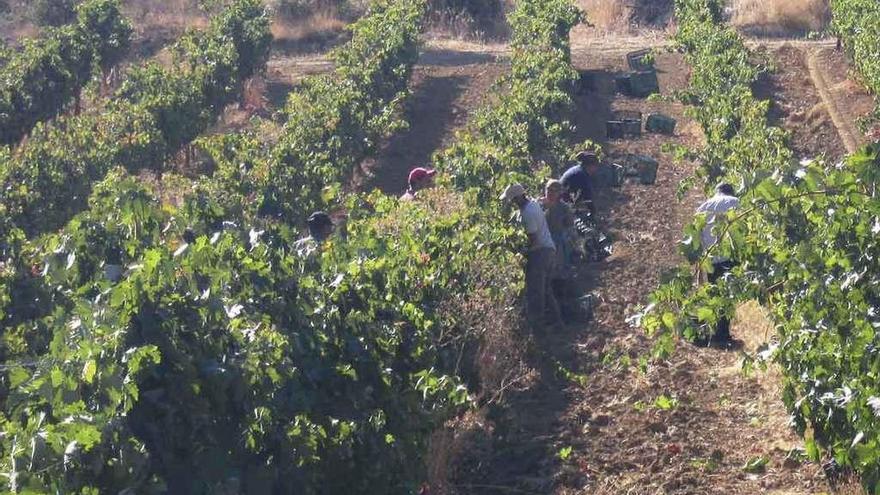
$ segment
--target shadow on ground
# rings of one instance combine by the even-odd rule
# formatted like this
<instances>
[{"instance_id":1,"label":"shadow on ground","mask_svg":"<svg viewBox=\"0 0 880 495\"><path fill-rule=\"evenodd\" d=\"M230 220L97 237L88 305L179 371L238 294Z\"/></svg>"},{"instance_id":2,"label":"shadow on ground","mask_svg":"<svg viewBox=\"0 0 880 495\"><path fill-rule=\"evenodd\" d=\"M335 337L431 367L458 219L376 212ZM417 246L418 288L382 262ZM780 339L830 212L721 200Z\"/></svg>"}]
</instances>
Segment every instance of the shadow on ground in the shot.
<instances>
[{"instance_id":1,"label":"shadow on ground","mask_svg":"<svg viewBox=\"0 0 880 495\"><path fill-rule=\"evenodd\" d=\"M368 190L377 188L390 195L400 194L405 190L408 173L412 168L428 164L433 153L440 148L449 128L456 119L455 101L461 95L468 83L468 77L452 75L436 77L429 76L421 80L415 87L412 96L408 99L405 118L411 124L405 131L395 134L381 152L376 160L363 165L369 171L381 171L365 178L365 185Z\"/></svg>"}]
</instances>

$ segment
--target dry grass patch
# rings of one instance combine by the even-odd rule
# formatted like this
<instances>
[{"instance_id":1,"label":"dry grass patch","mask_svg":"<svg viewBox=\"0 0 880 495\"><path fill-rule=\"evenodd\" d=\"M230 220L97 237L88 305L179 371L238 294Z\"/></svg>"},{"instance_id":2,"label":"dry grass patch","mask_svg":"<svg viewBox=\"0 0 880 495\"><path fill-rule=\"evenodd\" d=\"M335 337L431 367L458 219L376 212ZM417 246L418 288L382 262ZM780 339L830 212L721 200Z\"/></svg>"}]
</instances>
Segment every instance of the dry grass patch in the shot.
<instances>
[{"instance_id":1,"label":"dry grass patch","mask_svg":"<svg viewBox=\"0 0 880 495\"><path fill-rule=\"evenodd\" d=\"M734 0L731 5L732 9L731 23L750 34L765 36L783 36L802 35L812 32L819 32L826 29L830 21L831 15L828 0Z\"/></svg>"},{"instance_id":2,"label":"dry grass patch","mask_svg":"<svg viewBox=\"0 0 880 495\"><path fill-rule=\"evenodd\" d=\"M123 12L132 19L139 30L148 31L152 28L168 29L173 28L204 28L208 23L208 19L200 8L196 0L124 0L123 5Z\"/></svg>"},{"instance_id":3,"label":"dry grass patch","mask_svg":"<svg viewBox=\"0 0 880 495\"><path fill-rule=\"evenodd\" d=\"M323 33L341 32L347 23L339 15L334 9L327 9L315 12L305 17L297 19L285 19L281 16L276 16L271 26L271 32L276 40L290 40L307 39Z\"/></svg>"},{"instance_id":4,"label":"dry grass patch","mask_svg":"<svg viewBox=\"0 0 880 495\"><path fill-rule=\"evenodd\" d=\"M629 2L622 0L581 0L580 5L587 15L588 22L603 32L616 32L629 30L630 26L630 20L633 9Z\"/></svg>"}]
</instances>

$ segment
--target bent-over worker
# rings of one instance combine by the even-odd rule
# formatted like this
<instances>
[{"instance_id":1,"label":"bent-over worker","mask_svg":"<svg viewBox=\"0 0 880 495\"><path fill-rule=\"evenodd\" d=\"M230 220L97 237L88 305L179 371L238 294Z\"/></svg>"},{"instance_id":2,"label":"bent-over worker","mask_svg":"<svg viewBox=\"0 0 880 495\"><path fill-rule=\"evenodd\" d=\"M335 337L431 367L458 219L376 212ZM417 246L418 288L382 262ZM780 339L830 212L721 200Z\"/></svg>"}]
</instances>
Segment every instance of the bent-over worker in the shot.
<instances>
[{"instance_id":1,"label":"bent-over worker","mask_svg":"<svg viewBox=\"0 0 880 495\"><path fill-rule=\"evenodd\" d=\"M518 184L513 184L504 191L500 198L519 207L520 219L528 235L529 244L525 274L527 305L527 316L531 324L537 328L544 328L545 311L549 307L554 324L561 325L562 321L560 309L550 284L556 261L556 247L550 234L544 214L539 204L527 196L522 185Z\"/></svg>"},{"instance_id":2,"label":"bent-over worker","mask_svg":"<svg viewBox=\"0 0 880 495\"><path fill-rule=\"evenodd\" d=\"M429 188L433 185L434 178L436 174L436 170L419 167L413 169L408 176L408 186L407 191L399 198L403 201L409 201L414 200L418 191Z\"/></svg>"},{"instance_id":3,"label":"bent-over worker","mask_svg":"<svg viewBox=\"0 0 880 495\"><path fill-rule=\"evenodd\" d=\"M721 183L716 186L714 195L697 208L697 214L706 214L706 224L701 233L701 243L704 253L711 248L718 242L718 238L712 231L715 226L718 216L723 216L729 211L738 207L740 203L731 184ZM712 272L708 274L708 282L713 284L733 269L735 262L723 256L713 255L711 259L712 263ZM720 316L712 340L718 343L730 343L730 315L725 314Z\"/></svg>"},{"instance_id":4,"label":"bent-over worker","mask_svg":"<svg viewBox=\"0 0 880 495\"><path fill-rule=\"evenodd\" d=\"M566 200L574 204L586 203L591 214L595 216L596 213L593 201L592 181L592 176L597 172L600 162L597 154L589 151L582 151L576 157L578 163L565 171L560 180L565 189L566 195Z\"/></svg>"}]
</instances>

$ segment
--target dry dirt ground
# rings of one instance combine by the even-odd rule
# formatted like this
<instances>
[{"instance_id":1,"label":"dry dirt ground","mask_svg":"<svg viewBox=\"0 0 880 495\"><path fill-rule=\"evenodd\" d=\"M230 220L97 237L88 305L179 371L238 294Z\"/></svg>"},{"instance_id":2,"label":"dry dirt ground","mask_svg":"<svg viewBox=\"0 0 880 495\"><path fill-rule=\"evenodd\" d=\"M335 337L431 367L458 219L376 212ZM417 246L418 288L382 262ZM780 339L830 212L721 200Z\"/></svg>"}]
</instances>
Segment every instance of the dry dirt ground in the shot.
<instances>
[{"instance_id":1,"label":"dry dirt ground","mask_svg":"<svg viewBox=\"0 0 880 495\"><path fill-rule=\"evenodd\" d=\"M391 138L376 157L362 163L360 172L354 179L359 188L373 189L377 188L390 195L401 194L405 189L409 171L416 166L429 166L432 154L450 145L457 131L465 126L474 110L482 107L498 78L510 69L505 58L485 53L473 54L443 50L434 50L423 54L422 63L416 69L410 86L412 93L407 102L405 116L410 125L407 129Z\"/></svg>"},{"instance_id":2,"label":"dry dirt ground","mask_svg":"<svg viewBox=\"0 0 880 495\"><path fill-rule=\"evenodd\" d=\"M588 138L604 143L611 159L626 153L646 153L661 161L657 184L648 186L627 183L622 188L602 190L599 200L600 217L616 242L614 256L583 269L588 287L600 300L593 322L533 341L538 379L530 388L508 395L505 407L488 415L490 437L480 439L479 456L470 456L457 470L466 475L456 481L460 493L651 494L759 493L810 494L828 490L818 465L785 459L803 445L787 426L787 417L779 399L778 378L772 371L745 377L740 371L740 353L682 345L667 362L639 365L652 346L641 330L630 327L626 320L658 284L662 271L681 262L676 247L682 229L700 198L690 193L682 202L675 199L679 181L692 173L692 163L678 163L660 148L666 143L693 145L701 140L698 128L684 116L681 105L615 96L612 77L626 67L620 51L574 51L576 66L592 74L595 89L578 99L578 139ZM647 135L637 140L606 142L603 122L616 110L658 111L680 119L674 138ZM679 55L665 54L657 57L662 92L667 95L687 85L688 69ZM767 338L766 328L736 325L733 331L752 352ZM749 473L743 468L748 462L766 457L767 465L761 472Z\"/></svg>"},{"instance_id":3,"label":"dry dirt ground","mask_svg":"<svg viewBox=\"0 0 880 495\"><path fill-rule=\"evenodd\" d=\"M629 184L599 193L600 217L615 240L615 255L583 269L584 281L600 302L592 323L530 342L536 379L526 389L508 392L504 405L471 422L459 442L464 449L446 474L447 489L464 494L550 493L559 494L749 494L804 495L830 492L820 466L800 459L803 444L788 425L788 417L780 400L780 376L774 369L745 376L741 371L742 353L695 347L683 343L668 361L650 364L641 360L650 352L651 341L625 321L657 285L663 271L681 262L676 248L682 228L701 198L693 192L680 201L675 195L680 181L693 172L693 163L678 163L661 148L666 144L697 145L702 137L679 104L628 98L614 94L613 76L625 69L624 53L641 47L666 45L661 34L612 37L577 36L573 41L573 58L578 68L592 76L594 88L578 98L577 142L588 138L603 143L612 161L628 153L649 154L661 162L656 185ZM471 114L489 98L494 81L508 69L504 45L431 42L413 76L412 93L405 110L411 127L390 139L375 158L364 163L354 185L395 195L402 191L409 168L427 163L433 153L447 145ZM828 108L853 120L870 108L871 99L854 83L845 81L846 61L827 46L773 43L764 52L777 69L755 87L760 96L774 100L771 121L792 131L792 146L800 157L822 154L837 160L847 149ZM674 138L648 135L636 140L606 142L604 122L617 110L658 111L680 119ZM273 58L267 84L280 101L303 75L327 71L333 66L320 54ZM753 352L773 336L758 307L741 309L732 331L744 344L743 351ZM687 85L688 68L679 55L662 53L657 61L662 91L666 97ZM826 87L821 91L810 72L809 57L820 56ZM746 464L766 458L766 467L749 473Z\"/></svg>"},{"instance_id":4,"label":"dry dirt ground","mask_svg":"<svg viewBox=\"0 0 880 495\"><path fill-rule=\"evenodd\" d=\"M861 85L849 78L850 67L843 53L835 49L832 42L784 42L764 43L758 42L756 51L769 62L773 70L762 78L755 88L757 96L772 101L770 116L771 123L789 130L791 137L790 145L799 158L813 158L823 154L833 163L867 142L865 135L858 127L858 120L870 114L874 104L873 98Z\"/></svg>"}]
</instances>

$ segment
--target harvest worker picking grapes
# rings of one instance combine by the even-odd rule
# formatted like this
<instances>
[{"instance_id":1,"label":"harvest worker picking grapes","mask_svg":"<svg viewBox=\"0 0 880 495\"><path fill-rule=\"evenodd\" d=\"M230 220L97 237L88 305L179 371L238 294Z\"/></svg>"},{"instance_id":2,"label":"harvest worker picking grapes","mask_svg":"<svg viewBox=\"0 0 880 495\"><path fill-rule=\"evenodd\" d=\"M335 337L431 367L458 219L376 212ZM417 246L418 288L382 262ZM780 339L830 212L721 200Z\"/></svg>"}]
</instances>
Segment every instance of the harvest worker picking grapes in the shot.
<instances>
[{"instance_id":1,"label":"harvest worker picking grapes","mask_svg":"<svg viewBox=\"0 0 880 495\"><path fill-rule=\"evenodd\" d=\"M322 211L318 211L309 216L307 221L309 233L309 236L300 240L295 243L294 248L299 256L304 257L308 257L315 253L323 242L333 234L334 230L334 224L330 216L326 213Z\"/></svg>"},{"instance_id":2,"label":"harvest worker picking grapes","mask_svg":"<svg viewBox=\"0 0 880 495\"><path fill-rule=\"evenodd\" d=\"M586 204L590 212L594 217L596 213L593 201L592 178L599 168L600 162L597 154L590 151L581 151L576 157L578 164L571 167L563 174L560 180L566 191L566 199L573 204Z\"/></svg>"},{"instance_id":3,"label":"harvest worker picking grapes","mask_svg":"<svg viewBox=\"0 0 880 495\"><path fill-rule=\"evenodd\" d=\"M697 210L697 214L706 214L706 224L701 233L701 245L704 251L711 249L718 241L717 237L712 231L715 226L717 217L725 214L729 211L738 207L740 203L735 193L733 186L727 183L721 183L716 186L714 196L705 201ZM708 275L708 282L713 284L733 269L735 262L725 257L712 255L712 271ZM713 343L727 345L731 343L730 328L730 318L728 314L720 315L713 335L711 339Z\"/></svg>"},{"instance_id":4,"label":"harvest worker picking grapes","mask_svg":"<svg viewBox=\"0 0 880 495\"><path fill-rule=\"evenodd\" d=\"M525 274L527 317L534 328L543 329L545 313L549 306L553 324L563 326L560 308L551 287L551 283L556 263L556 247L552 238L541 206L535 201L527 196L522 185L517 183L508 186L499 199L509 202L519 207L519 216L529 238L529 244Z\"/></svg>"},{"instance_id":5,"label":"harvest worker picking grapes","mask_svg":"<svg viewBox=\"0 0 880 495\"><path fill-rule=\"evenodd\" d=\"M414 200L418 191L432 187L436 172L435 170L418 167L413 169L410 173L408 179L408 187L406 192L399 198L403 201L409 201Z\"/></svg>"}]
</instances>

